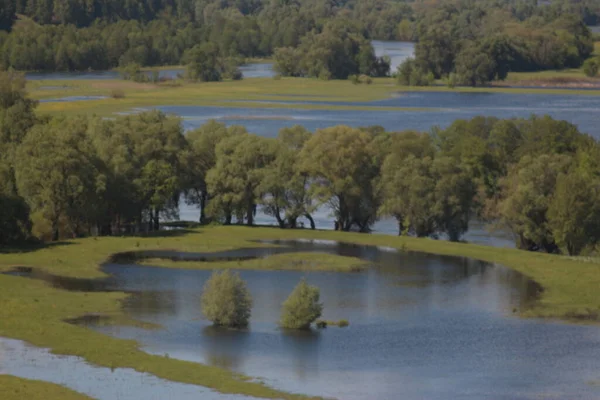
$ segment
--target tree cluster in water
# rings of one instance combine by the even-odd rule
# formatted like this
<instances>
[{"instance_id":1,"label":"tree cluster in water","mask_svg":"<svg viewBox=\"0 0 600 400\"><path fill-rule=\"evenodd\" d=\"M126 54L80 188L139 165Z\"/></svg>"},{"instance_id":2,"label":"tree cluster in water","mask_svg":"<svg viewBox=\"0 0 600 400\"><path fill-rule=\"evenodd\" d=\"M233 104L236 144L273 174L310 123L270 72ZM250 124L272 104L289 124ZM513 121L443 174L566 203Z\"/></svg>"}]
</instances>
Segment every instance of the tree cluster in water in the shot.
<instances>
[{"instance_id":1,"label":"tree cluster in water","mask_svg":"<svg viewBox=\"0 0 600 400\"><path fill-rule=\"evenodd\" d=\"M416 41L416 67L399 72L403 83L420 85L429 82L428 75L437 78L448 77L449 82L479 85L495 78L503 79L507 72L572 67L578 67L592 51L592 36L585 23L596 23L600 0L585 0L578 3L562 0L544 6L530 0L476 1L439 0L433 3L387 0L347 0L334 2L329 0L286 1L247 0L225 1L197 0L138 0L126 1L104 0L0 0L0 69L65 71L94 69L101 70L132 64L147 66L192 64L191 75L203 80L218 80L233 61L251 57L274 56L277 70L283 75L340 78L361 74L376 76L388 74L382 59L374 61L373 50L368 43L371 39ZM200 63L207 56L209 73L204 72L208 67ZM23 17L15 23L17 14Z\"/></svg>"},{"instance_id":2,"label":"tree cluster in water","mask_svg":"<svg viewBox=\"0 0 600 400\"><path fill-rule=\"evenodd\" d=\"M451 240L459 240L475 217L499 223L514 232L519 248L576 254L593 251L600 237L600 144L571 124L545 116L511 120L477 117L469 121L459 120L447 128L424 133L411 131L385 132L381 127L357 128L336 126L311 133L301 126L282 129L276 139L249 134L243 126L229 126L213 121L185 134L180 119L155 112L105 119L80 116L47 118L35 116L35 102L25 97L23 76L2 72L0 82L0 243L19 241L32 235L47 240L94 234L106 235L159 228L160 219L177 217L180 197L201 209L200 223L253 224L257 206L275 218L281 228L297 228L299 218L307 218L314 227L311 215L323 203L331 208L337 230L367 232L379 218L393 216L398 220L399 234L426 237L446 236Z\"/></svg>"}]
</instances>

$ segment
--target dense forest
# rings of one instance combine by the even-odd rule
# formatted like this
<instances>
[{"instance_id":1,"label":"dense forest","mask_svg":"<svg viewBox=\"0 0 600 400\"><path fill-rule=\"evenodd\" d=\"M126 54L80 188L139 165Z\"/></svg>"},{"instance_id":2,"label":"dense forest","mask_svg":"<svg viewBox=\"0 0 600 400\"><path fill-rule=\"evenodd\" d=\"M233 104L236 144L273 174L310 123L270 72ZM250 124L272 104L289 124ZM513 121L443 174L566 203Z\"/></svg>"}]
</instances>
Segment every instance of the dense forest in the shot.
<instances>
[{"instance_id":1,"label":"dense forest","mask_svg":"<svg viewBox=\"0 0 600 400\"><path fill-rule=\"evenodd\" d=\"M534 0L439 0L426 2L389 0L311 0L307 1L225 0L221 1L201 0L0 0L0 43L0 68L22 70L101 70L135 63L144 66L188 64L199 46L210 43L220 59L276 56L276 67L282 75L342 78L355 74L381 75L385 69L364 61L373 50L367 44L371 39L416 41L416 69L421 76L431 74L436 78L455 75L468 84L479 84L484 79L503 78L509 70L518 71L579 66L592 51L591 35L585 24L596 22L600 11L600 0L558 1L542 4ZM477 76L464 76L478 68Z\"/></svg>"},{"instance_id":2,"label":"dense forest","mask_svg":"<svg viewBox=\"0 0 600 400\"><path fill-rule=\"evenodd\" d=\"M519 248L569 254L593 253L600 238L600 144L571 124L546 117L504 120L482 117L457 121L445 129L434 128L428 133L409 131L387 132L380 127L354 128L339 125L311 133L301 126L282 129L277 138L271 139L251 134L242 126L229 126L213 121L184 134L181 120L156 112L107 119L88 117L37 117L35 111L36 103L26 98L23 75L0 72L0 244L7 244L35 238L47 240L90 235L111 235L160 229L161 220L176 218L181 197L201 210L201 223L244 224L253 225L257 206L275 218L281 228L295 228L303 217L314 227L311 216L317 207L326 203L333 211L338 230L367 232L379 218L396 217L399 234L460 240L474 217L503 225L515 234Z\"/></svg>"}]
</instances>

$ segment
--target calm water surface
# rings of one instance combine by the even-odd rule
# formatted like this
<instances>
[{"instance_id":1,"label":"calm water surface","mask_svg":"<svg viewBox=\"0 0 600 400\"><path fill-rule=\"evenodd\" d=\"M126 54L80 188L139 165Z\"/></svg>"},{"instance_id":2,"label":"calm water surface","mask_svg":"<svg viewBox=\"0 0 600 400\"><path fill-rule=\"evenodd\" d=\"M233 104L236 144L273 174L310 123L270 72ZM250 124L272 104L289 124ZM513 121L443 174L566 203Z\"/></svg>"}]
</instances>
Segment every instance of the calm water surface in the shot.
<instances>
[{"instance_id":1,"label":"calm water surface","mask_svg":"<svg viewBox=\"0 0 600 400\"><path fill-rule=\"evenodd\" d=\"M202 317L199 307L201 290L212 271L169 269L110 264L103 269L113 276L107 283L110 288L127 291L133 294L124 304L125 310L137 319L162 324L164 329L151 331L122 327L97 327L99 331L122 338L136 338L147 352L225 367L262 379L270 385L288 391L348 399L537 399L542 398L579 399L599 399L600 390L587 383L599 377L600 331L597 327L520 319L510 314L534 300L538 292L537 286L520 274L502 267L468 259L396 252L388 249L320 241L276 242L286 248L275 251L317 251L356 257L369 261L373 266L365 272L349 273L276 271L240 271L253 296L254 306L250 329L242 332L215 329ZM320 287L327 320L348 319L351 326L303 333L282 332L277 326L281 304L301 277ZM269 255L269 249L208 254L163 253L167 256L214 258Z\"/></svg>"}]
</instances>

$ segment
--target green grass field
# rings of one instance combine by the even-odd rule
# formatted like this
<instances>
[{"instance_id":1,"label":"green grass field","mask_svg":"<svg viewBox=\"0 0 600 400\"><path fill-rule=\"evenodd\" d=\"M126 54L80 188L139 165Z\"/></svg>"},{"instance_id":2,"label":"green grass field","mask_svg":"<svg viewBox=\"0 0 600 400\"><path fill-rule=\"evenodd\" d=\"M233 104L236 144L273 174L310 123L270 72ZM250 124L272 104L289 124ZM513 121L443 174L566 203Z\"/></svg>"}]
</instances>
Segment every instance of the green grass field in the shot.
<instances>
[{"instance_id":1,"label":"green grass field","mask_svg":"<svg viewBox=\"0 0 600 400\"><path fill-rule=\"evenodd\" d=\"M47 400L51 399L62 400L92 400L87 396L70 390L58 385L50 383L25 379L7 375L0 375L0 399L5 400Z\"/></svg>"},{"instance_id":2,"label":"green grass field","mask_svg":"<svg viewBox=\"0 0 600 400\"><path fill-rule=\"evenodd\" d=\"M54 274L73 277L91 278L104 276L98 267L113 253L150 249L175 249L183 251L208 252L263 245L254 241L261 239L291 239L298 238L334 240L362 244L393 247L405 251L418 251L438 254L464 256L504 265L528 275L544 287L543 297L532 308L521 311L522 316L557 318L575 321L596 321L600 312L600 265L582 260L550 255L475 245L404 237L304 230L281 230L273 228L209 227L146 237L114 237L90 238L67 241L44 247L10 251L0 254L0 270L7 270L15 266L32 266ZM136 342L112 338L82 327L69 324L64 321L91 313L101 314L119 321L126 318L119 307L126 294L69 292L51 288L41 281L0 274L0 336L21 339L38 346L51 348L55 353L80 356L97 365L109 367L128 367L174 381L197 384L226 393L240 393L267 398L300 398L301 396L283 393L224 369L152 355L140 351ZM309 254L285 254L262 260L211 263L175 262L163 260L152 260L151 265L191 268L314 269L340 271L349 271L365 265L355 258Z\"/></svg>"}]
</instances>

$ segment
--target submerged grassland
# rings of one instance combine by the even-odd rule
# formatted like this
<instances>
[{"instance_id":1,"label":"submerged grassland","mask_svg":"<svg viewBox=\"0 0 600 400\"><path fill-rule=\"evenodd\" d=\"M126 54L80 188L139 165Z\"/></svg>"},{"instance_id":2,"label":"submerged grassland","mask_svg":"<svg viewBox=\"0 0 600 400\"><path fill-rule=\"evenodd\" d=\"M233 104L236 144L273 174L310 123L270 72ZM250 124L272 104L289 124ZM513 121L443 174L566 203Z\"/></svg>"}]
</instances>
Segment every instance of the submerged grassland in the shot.
<instances>
[{"instance_id":1,"label":"submerged grassland","mask_svg":"<svg viewBox=\"0 0 600 400\"><path fill-rule=\"evenodd\" d=\"M391 247L404 251L412 251L468 257L507 266L532 278L545 288L541 299L529 309L522 311L523 316L598 321L600 314L600 265L559 256L467 244L404 237L304 230L283 230L272 228L235 227L209 227L197 229L165 232L160 235L144 237L112 237L77 239L43 247L17 250L0 254L0 270L7 270L16 266L30 266L58 275L85 278L101 277L100 265L115 253L155 249L197 252L212 252L247 247L266 246L254 241L264 239L311 239L332 240L360 244ZM0 336L21 339L38 346L51 348L55 353L80 356L95 364L108 367L128 367L166 379L205 386L226 393L242 393L263 398L301 398L302 396L283 393L224 369L152 355L140 351L136 342L109 337L83 327L70 324L64 321L90 313L100 314L119 319L124 319L119 302L127 296L122 293L99 293L69 292L52 288L41 281L0 274ZM156 259L145 261L155 266L195 268L307 269L353 271L365 265L359 259L319 254L280 254L267 259L232 262L178 262Z\"/></svg>"},{"instance_id":2,"label":"submerged grassland","mask_svg":"<svg viewBox=\"0 0 600 400\"><path fill-rule=\"evenodd\" d=\"M346 110L403 111L428 111L426 108L369 106L352 104L381 100L406 92L424 91L431 92L462 92L525 93L575 95L600 95L600 90L494 87L473 88L469 87L448 88L444 86L410 87L397 86L392 78L382 78L374 79L372 84L355 85L345 80L333 80L327 81L305 78L252 78L239 81L233 81L198 83L175 81L158 84L140 83L121 80L64 80L28 81L28 89L31 97L39 100L58 99L73 96L107 96L102 99L79 101L53 102L42 102L37 110L44 114L64 113L69 114L93 114L105 116L120 112L126 112L138 108L175 105L218 106L248 108L282 108ZM282 104L275 101L285 101L324 102L321 104ZM120 92L119 98L111 97L115 90ZM326 104L330 102L348 104Z\"/></svg>"}]
</instances>

